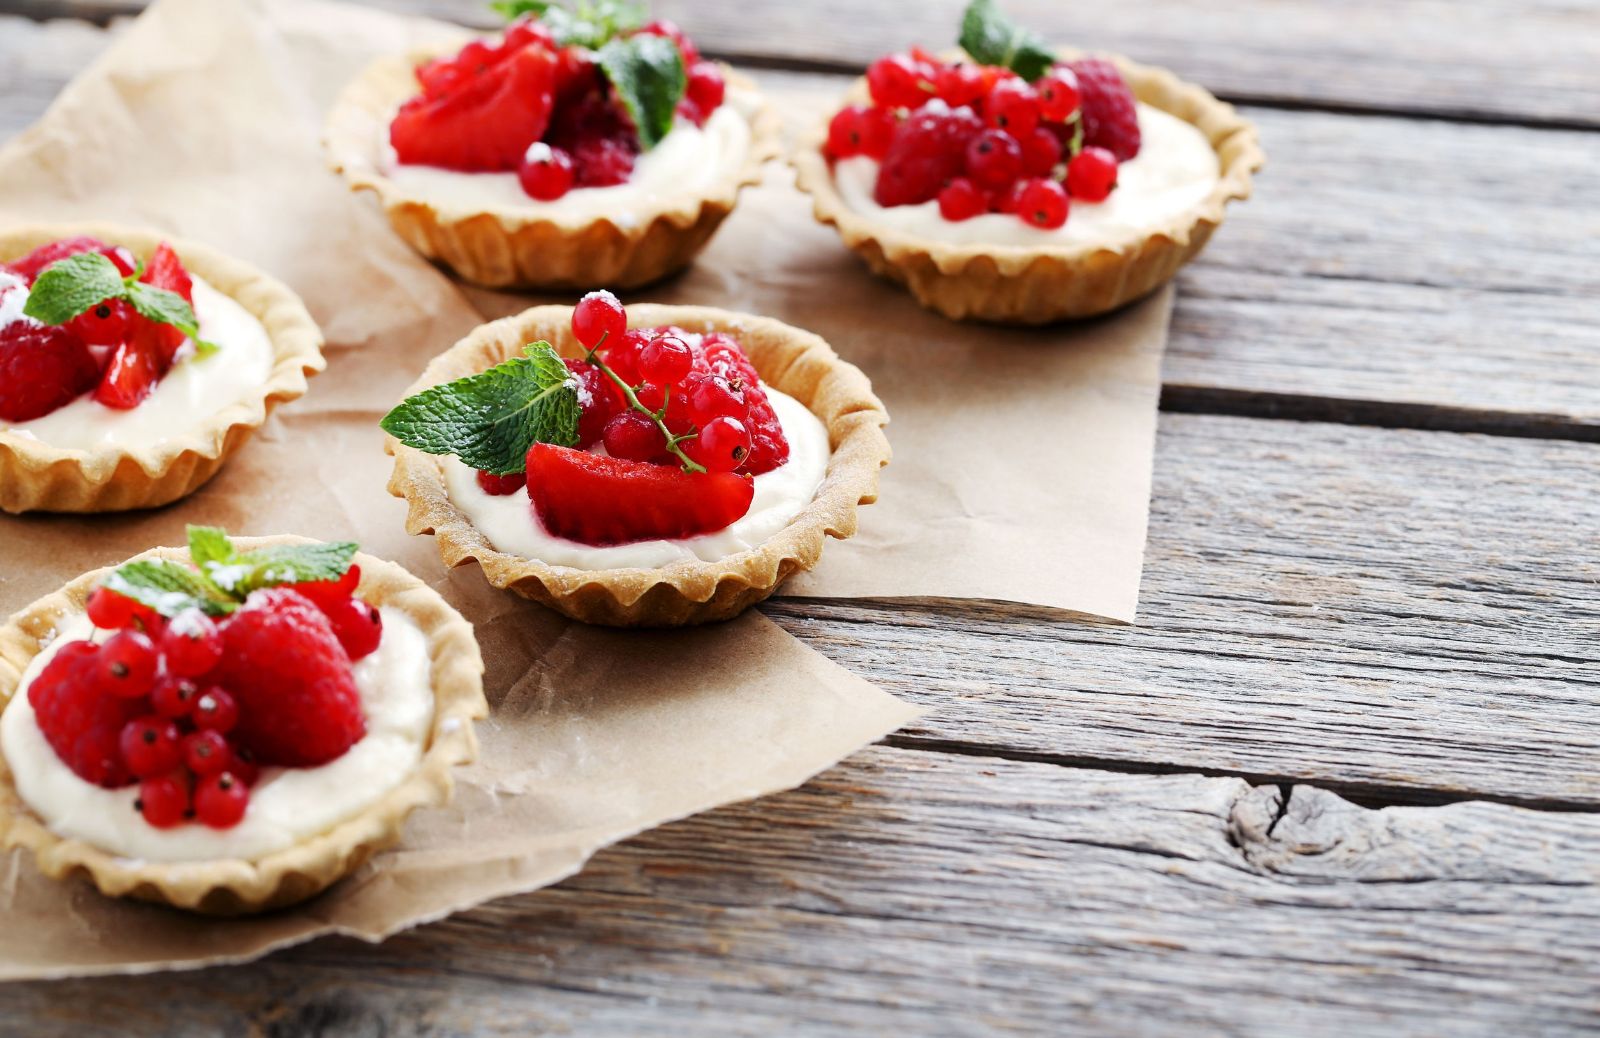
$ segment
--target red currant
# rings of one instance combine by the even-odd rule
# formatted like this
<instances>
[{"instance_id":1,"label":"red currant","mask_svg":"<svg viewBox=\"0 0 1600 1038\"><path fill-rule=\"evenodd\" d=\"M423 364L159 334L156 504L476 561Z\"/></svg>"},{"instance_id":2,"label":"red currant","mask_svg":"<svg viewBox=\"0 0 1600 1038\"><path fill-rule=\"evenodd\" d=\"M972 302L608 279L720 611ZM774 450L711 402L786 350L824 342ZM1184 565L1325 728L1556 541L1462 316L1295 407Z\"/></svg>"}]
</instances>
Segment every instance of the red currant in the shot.
<instances>
[{"instance_id":1,"label":"red currant","mask_svg":"<svg viewBox=\"0 0 1600 1038\"><path fill-rule=\"evenodd\" d=\"M920 106L931 96L931 92L924 89L922 71L913 59L905 55L891 55L880 59L869 67L867 78L870 93L875 103L883 107L898 108L914 108Z\"/></svg>"},{"instance_id":2,"label":"red currant","mask_svg":"<svg viewBox=\"0 0 1600 1038\"><path fill-rule=\"evenodd\" d=\"M736 419L728 417L718 417L707 423L700 431L696 440L692 441L694 458L713 472L729 472L738 468L750 454L751 438L744 424Z\"/></svg>"},{"instance_id":3,"label":"red currant","mask_svg":"<svg viewBox=\"0 0 1600 1038\"><path fill-rule=\"evenodd\" d=\"M609 291L601 290L588 293L582 298L574 309L572 319L572 329L577 340L588 349L595 349L603 342L615 343L622 338L627 329L625 309L616 296Z\"/></svg>"},{"instance_id":4,"label":"red currant","mask_svg":"<svg viewBox=\"0 0 1600 1038\"><path fill-rule=\"evenodd\" d=\"M607 453L614 457L635 461L648 461L662 453L666 447L666 442L660 429L654 421L637 411L630 410L614 416L606 425L604 439Z\"/></svg>"},{"instance_id":5,"label":"red currant","mask_svg":"<svg viewBox=\"0 0 1600 1038\"><path fill-rule=\"evenodd\" d=\"M982 71L971 64L958 63L943 67L937 74L935 84L937 96L951 107L971 106L986 94L986 84Z\"/></svg>"},{"instance_id":6,"label":"red currant","mask_svg":"<svg viewBox=\"0 0 1600 1038\"><path fill-rule=\"evenodd\" d=\"M1002 129L990 129L981 133L967 146L965 166L968 176L980 186L991 188L999 188L1011 183L1021 174L1023 162L1021 146L1011 134Z\"/></svg>"},{"instance_id":7,"label":"red currant","mask_svg":"<svg viewBox=\"0 0 1600 1038\"><path fill-rule=\"evenodd\" d=\"M484 492L492 496L505 496L515 493L524 487L526 480L525 473L511 473L504 475L494 475L479 469L476 473L476 479L479 486Z\"/></svg>"},{"instance_id":8,"label":"red currant","mask_svg":"<svg viewBox=\"0 0 1600 1038\"><path fill-rule=\"evenodd\" d=\"M253 787L258 780L260 768L250 750L242 746L230 746L230 759L227 770L247 786Z\"/></svg>"},{"instance_id":9,"label":"red currant","mask_svg":"<svg viewBox=\"0 0 1600 1038\"><path fill-rule=\"evenodd\" d=\"M645 382L636 389L636 395L641 404L653 413L659 414L664 410L663 420L668 429L675 434L686 432L693 424L689 414L688 402L685 393L668 387L664 388L656 383Z\"/></svg>"},{"instance_id":10,"label":"red currant","mask_svg":"<svg viewBox=\"0 0 1600 1038\"><path fill-rule=\"evenodd\" d=\"M248 785L228 771L208 776L200 782L195 792L194 807L197 820L210 828L225 829L237 825L248 809L250 798Z\"/></svg>"},{"instance_id":11,"label":"red currant","mask_svg":"<svg viewBox=\"0 0 1600 1038\"><path fill-rule=\"evenodd\" d=\"M223 650L222 641L214 622L198 609L191 609L181 613L170 622L161 637L160 646L168 674L180 677L197 677L209 671L220 661Z\"/></svg>"},{"instance_id":12,"label":"red currant","mask_svg":"<svg viewBox=\"0 0 1600 1038\"><path fill-rule=\"evenodd\" d=\"M885 108L867 108L859 106L848 106L836 114L830 122L827 150L834 158L847 158L860 154L881 160L887 153L894 136L898 123L892 111Z\"/></svg>"},{"instance_id":13,"label":"red currant","mask_svg":"<svg viewBox=\"0 0 1600 1038\"><path fill-rule=\"evenodd\" d=\"M729 417L742 420L748 416L749 406L745 398L742 385L738 385L720 376L714 376L691 389L688 404L688 415L696 425L704 425L719 417Z\"/></svg>"},{"instance_id":14,"label":"red currant","mask_svg":"<svg viewBox=\"0 0 1600 1038\"><path fill-rule=\"evenodd\" d=\"M552 201L563 197L573 186L575 173L571 156L565 150L553 147L543 142L535 142L528 149L518 169L518 179L525 193L536 200Z\"/></svg>"},{"instance_id":15,"label":"red currant","mask_svg":"<svg viewBox=\"0 0 1600 1038\"><path fill-rule=\"evenodd\" d=\"M1096 146L1088 146L1070 160L1067 167L1067 186L1072 197L1088 202L1099 202L1107 198L1116 185L1118 174L1118 165L1115 155L1107 149Z\"/></svg>"},{"instance_id":16,"label":"red currant","mask_svg":"<svg viewBox=\"0 0 1600 1038\"><path fill-rule=\"evenodd\" d=\"M105 300L91 307L68 322L68 327L88 345L117 346L127 339L132 328L133 312L128 304L121 300Z\"/></svg>"},{"instance_id":17,"label":"red currant","mask_svg":"<svg viewBox=\"0 0 1600 1038\"><path fill-rule=\"evenodd\" d=\"M617 376L630 385L636 384L641 380L637 369L639 354L644 345L655 337L655 333L647 329L628 329L620 340L612 343L603 351L606 362ZM622 403L619 395L619 409ZM610 383L610 379L605 379L605 383Z\"/></svg>"},{"instance_id":18,"label":"red currant","mask_svg":"<svg viewBox=\"0 0 1600 1038\"><path fill-rule=\"evenodd\" d=\"M140 783L138 797L135 801L135 808L139 810L147 824L159 829L171 828L183 823L189 808L189 793L186 783L181 776L166 775L147 779Z\"/></svg>"},{"instance_id":19,"label":"red currant","mask_svg":"<svg viewBox=\"0 0 1600 1038\"><path fill-rule=\"evenodd\" d=\"M176 719L186 717L190 714L194 700L198 697L201 688L190 679L167 676L158 681L151 694L151 703L156 712L165 717Z\"/></svg>"},{"instance_id":20,"label":"red currant","mask_svg":"<svg viewBox=\"0 0 1600 1038\"><path fill-rule=\"evenodd\" d=\"M689 346L680 338L671 334L660 336L646 344L640 351L638 370L640 375L649 382L663 386L675 386L683 380L693 368L694 356Z\"/></svg>"},{"instance_id":21,"label":"red currant","mask_svg":"<svg viewBox=\"0 0 1600 1038\"><path fill-rule=\"evenodd\" d=\"M341 645L352 663L364 658L378 648L382 635L381 613L370 603L356 597L346 597L320 603L320 607L329 620Z\"/></svg>"},{"instance_id":22,"label":"red currant","mask_svg":"<svg viewBox=\"0 0 1600 1038\"><path fill-rule=\"evenodd\" d=\"M156 682L159 658L156 647L148 636L138 630L124 629L112 636L102 647L97 660L98 684L104 692L122 698L137 698L150 693Z\"/></svg>"},{"instance_id":23,"label":"red currant","mask_svg":"<svg viewBox=\"0 0 1600 1038\"><path fill-rule=\"evenodd\" d=\"M1049 177L1062 158L1062 145L1060 139L1047 128L1040 126L1021 141L1023 157L1023 175L1030 177Z\"/></svg>"},{"instance_id":24,"label":"red currant","mask_svg":"<svg viewBox=\"0 0 1600 1038\"><path fill-rule=\"evenodd\" d=\"M971 179L963 178L955 178L942 190L938 198L940 213L944 219L955 222L962 221L981 215L987 211L987 198Z\"/></svg>"},{"instance_id":25,"label":"red currant","mask_svg":"<svg viewBox=\"0 0 1600 1038\"><path fill-rule=\"evenodd\" d=\"M1034 84L1040 114L1044 119L1054 122L1066 122L1079 109L1080 99L1078 80L1071 68L1058 65Z\"/></svg>"},{"instance_id":26,"label":"red currant","mask_svg":"<svg viewBox=\"0 0 1600 1038\"><path fill-rule=\"evenodd\" d=\"M217 731L224 734L233 729L238 720L238 706L232 695L220 687L212 686L207 688L193 701L191 716L197 728Z\"/></svg>"},{"instance_id":27,"label":"red currant","mask_svg":"<svg viewBox=\"0 0 1600 1038\"><path fill-rule=\"evenodd\" d=\"M1069 201L1066 190L1057 181L1045 179L1035 179L1027 182L1018 199L1018 214L1029 224L1046 230L1060 228L1067 220L1069 212Z\"/></svg>"},{"instance_id":28,"label":"red currant","mask_svg":"<svg viewBox=\"0 0 1600 1038\"><path fill-rule=\"evenodd\" d=\"M686 88L686 95L699 109L703 113L709 114L722 104L725 96L725 82L721 70L714 62L700 61L689 67Z\"/></svg>"},{"instance_id":29,"label":"red currant","mask_svg":"<svg viewBox=\"0 0 1600 1038\"><path fill-rule=\"evenodd\" d=\"M1040 118L1039 100L1033 89L1021 79L1007 79L997 82L984 101L985 118L990 126L1006 130L1018 138L1026 137L1038 125Z\"/></svg>"},{"instance_id":30,"label":"red currant","mask_svg":"<svg viewBox=\"0 0 1600 1038\"><path fill-rule=\"evenodd\" d=\"M606 421L625 405L625 401L611 379L603 373L597 365L582 360L566 359L565 364L578 384L577 391L580 413L578 427L578 448L585 449L599 441ZM523 483L519 480L513 490L520 489ZM634 333L624 335L623 343ZM485 490L490 493L495 492L484 485ZM606 352L613 354L617 351L613 349ZM480 486L484 484L480 475Z\"/></svg>"},{"instance_id":31,"label":"red currant","mask_svg":"<svg viewBox=\"0 0 1600 1038\"><path fill-rule=\"evenodd\" d=\"M148 715L129 721L120 731L119 744L123 759L130 772L137 777L149 778L170 772L182 763L183 755L180 732L174 721L159 715Z\"/></svg>"},{"instance_id":32,"label":"red currant","mask_svg":"<svg viewBox=\"0 0 1600 1038\"><path fill-rule=\"evenodd\" d=\"M107 630L117 630L131 626L146 608L132 599L102 586L92 592L85 605L87 616L96 627Z\"/></svg>"},{"instance_id":33,"label":"red currant","mask_svg":"<svg viewBox=\"0 0 1600 1038\"><path fill-rule=\"evenodd\" d=\"M222 733L209 730L200 730L185 736L182 741L182 755L185 766L198 777L208 775L225 770L232 758L232 752L226 739Z\"/></svg>"}]
</instances>

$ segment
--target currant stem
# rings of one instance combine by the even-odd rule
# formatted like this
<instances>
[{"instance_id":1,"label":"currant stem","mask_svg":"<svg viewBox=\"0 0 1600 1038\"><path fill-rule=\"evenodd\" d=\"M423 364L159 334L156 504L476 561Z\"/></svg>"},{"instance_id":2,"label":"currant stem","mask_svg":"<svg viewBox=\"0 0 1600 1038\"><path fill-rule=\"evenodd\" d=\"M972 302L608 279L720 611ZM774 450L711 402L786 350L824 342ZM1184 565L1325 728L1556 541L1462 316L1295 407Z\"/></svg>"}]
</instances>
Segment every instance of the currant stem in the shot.
<instances>
[{"instance_id":1,"label":"currant stem","mask_svg":"<svg viewBox=\"0 0 1600 1038\"><path fill-rule=\"evenodd\" d=\"M633 388L623 380L596 354L605 341L610 332L604 332L593 348L587 348L586 361L594 364L621 389L631 408L643 413L654 422L665 438L667 451L679 460L685 472L694 473L707 473L707 469L687 456L678 445L697 436L697 431L675 436L665 424L664 419L671 391L669 387L663 390L663 406L659 414L647 408L638 398Z\"/></svg>"}]
</instances>

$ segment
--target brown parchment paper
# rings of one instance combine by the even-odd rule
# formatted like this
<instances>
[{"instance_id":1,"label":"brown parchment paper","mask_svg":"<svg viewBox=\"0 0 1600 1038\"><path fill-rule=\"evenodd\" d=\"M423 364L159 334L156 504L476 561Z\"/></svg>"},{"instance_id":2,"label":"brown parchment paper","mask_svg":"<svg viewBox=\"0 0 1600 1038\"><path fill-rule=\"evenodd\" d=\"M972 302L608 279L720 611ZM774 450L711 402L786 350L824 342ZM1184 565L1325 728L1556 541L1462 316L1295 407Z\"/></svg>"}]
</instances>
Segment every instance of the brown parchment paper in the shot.
<instances>
[{"instance_id":1,"label":"brown parchment paper","mask_svg":"<svg viewBox=\"0 0 1600 1038\"><path fill-rule=\"evenodd\" d=\"M404 507L383 490L390 466L376 422L425 363L481 319L451 283L394 237L381 215L324 170L317 139L326 107L348 76L373 54L407 48L436 29L376 12L299 0L161 0L66 90L42 122L0 150L0 221L91 219L145 224L212 243L270 271L299 291L328 335L330 365L306 398L280 411L214 480L193 497L163 510L101 517L0 516L0 614L9 614L87 569L116 562L155 544L182 544L185 523L215 523L241 534L292 533L359 540L367 551L400 562L432 584L473 622L484 651L492 717L480 726L482 761L463 772L451 806L413 815L405 842L323 896L293 910L255 919L219 922L101 897L87 886L44 881L20 852L0 856L0 980L207 965L241 960L328 932L374 939L491 898L544 886L574 872L598 847L683 815L791 786L910 719L915 711L806 649L757 613L710 629L661 634L587 629L488 587L474 570L445 573L430 540L404 534Z\"/></svg>"},{"instance_id":2,"label":"brown parchment paper","mask_svg":"<svg viewBox=\"0 0 1600 1038\"><path fill-rule=\"evenodd\" d=\"M816 570L792 578L778 593L818 597L936 597L1010 600L1131 622L1135 619L1146 537L1160 378L1173 295L1171 286L1109 317L1036 331L952 322L920 308L907 293L871 275L831 229L817 223L788 166L774 165L760 187L747 193L694 268L670 283L629 293L629 300L713 305L772 316L816 332L870 377L889 414L893 461L883 474L879 502L862 510L860 532L850 541L829 543ZM793 132L831 111L839 99L797 86L793 77L769 73L756 77ZM527 298L469 288L467 293L487 316L503 316L527 306Z\"/></svg>"}]
</instances>

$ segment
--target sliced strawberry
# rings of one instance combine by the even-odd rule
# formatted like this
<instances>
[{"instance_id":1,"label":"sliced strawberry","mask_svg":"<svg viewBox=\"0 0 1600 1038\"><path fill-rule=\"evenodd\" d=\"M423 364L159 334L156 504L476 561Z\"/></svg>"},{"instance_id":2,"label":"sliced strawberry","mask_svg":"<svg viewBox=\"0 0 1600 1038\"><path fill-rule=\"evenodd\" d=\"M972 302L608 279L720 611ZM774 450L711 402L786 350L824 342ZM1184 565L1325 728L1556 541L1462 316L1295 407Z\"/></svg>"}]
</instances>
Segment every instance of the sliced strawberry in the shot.
<instances>
[{"instance_id":1,"label":"sliced strawberry","mask_svg":"<svg viewBox=\"0 0 1600 1038\"><path fill-rule=\"evenodd\" d=\"M390 139L401 162L468 171L516 171L529 145L541 137L548 125L553 104L556 57L541 46L525 46L498 62L484 63L478 71L460 75L454 90L432 98L425 93L404 103L390 126Z\"/></svg>"},{"instance_id":2,"label":"sliced strawberry","mask_svg":"<svg viewBox=\"0 0 1600 1038\"><path fill-rule=\"evenodd\" d=\"M152 339L151 332L160 330L163 326L158 326L146 321L136 329L132 337L116 348L94 392L94 399L107 407L124 410L134 408L147 397L165 369L160 354L161 345Z\"/></svg>"},{"instance_id":3,"label":"sliced strawberry","mask_svg":"<svg viewBox=\"0 0 1600 1038\"><path fill-rule=\"evenodd\" d=\"M152 255L141 281L175 293L193 305L193 280L176 253L167 243L162 242ZM177 352L184 344L187 338L183 332L172 326L154 322L137 315L134 320L133 338L141 340L145 349L157 359L158 378L170 368Z\"/></svg>"},{"instance_id":4,"label":"sliced strawberry","mask_svg":"<svg viewBox=\"0 0 1600 1038\"><path fill-rule=\"evenodd\" d=\"M94 386L99 370L88 347L67 328L41 325L21 319L0 328L0 420L22 422L41 417L68 403Z\"/></svg>"},{"instance_id":5,"label":"sliced strawberry","mask_svg":"<svg viewBox=\"0 0 1600 1038\"><path fill-rule=\"evenodd\" d=\"M526 456L527 488L534 510L546 529L555 535L586 544L609 545L649 539L689 537L725 529L748 512L754 491L752 479L730 473L685 473L675 467L628 461L547 444L535 444Z\"/></svg>"},{"instance_id":6,"label":"sliced strawberry","mask_svg":"<svg viewBox=\"0 0 1600 1038\"><path fill-rule=\"evenodd\" d=\"M112 260L124 277L131 274L135 268L131 255L125 248L111 246L96 238L85 236L77 236L52 242L38 248L20 259L5 265L7 269L26 279L30 285L45 268L62 259L87 252L99 252Z\"/></svg>"}]
</instances>

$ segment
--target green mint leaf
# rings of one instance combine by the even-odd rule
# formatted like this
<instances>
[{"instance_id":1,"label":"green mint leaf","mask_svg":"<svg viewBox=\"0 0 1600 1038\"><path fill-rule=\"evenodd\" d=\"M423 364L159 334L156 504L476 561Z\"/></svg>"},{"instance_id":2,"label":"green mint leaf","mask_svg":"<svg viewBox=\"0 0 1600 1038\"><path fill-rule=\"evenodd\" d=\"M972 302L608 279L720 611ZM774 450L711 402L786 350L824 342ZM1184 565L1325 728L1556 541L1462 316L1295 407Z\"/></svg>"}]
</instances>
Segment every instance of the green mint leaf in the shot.
<instances>
[{"instance_id":1,"label":"green mint leaf","mask_svg":"<svg viewBox=\"0 0 1600 1038\"><path fill-rule=\"evenodd\" d=\"M509 21L530 13L542 17L552 4L547 0L493 0L489 6L504 18Z\"/></svg>"},{"instance_id":2,"label":"green mint leaf","mask_svg":"<svg viewBox=\"0 0 1600 1038\"><path fill-rule=\"evenodd\" d=\"M169 619L190 608L197 608L211 616L223 616L238 606L197 572L175 561L159 559L147 559L126 563L103 580L103 586L149 607Z\"/></svg>"},{"instance_id":3,"label":"green mint leaf","mask_svg":"<svg viewBox=\"0 0 1600 1038\"><path fill-rule=\"evenodd\" d=\"M644 24L647 13L644 5L618 0L585 0L570 8L549 3L539 18L550 31L558 44L598 50L615 38L638 29Z\"/></svg>"},{"instance_id":4,"label":"green mint leaf","mask_svg":"<svg viewBox=\"0 0 1600 1038\"><path fill-rule=\"evenodd\" d=\"M379 423L384 430L408 446L436 455L453 454L470 467L498 475L524 471L527 452L535 442L575 446L580 408L575 382L563 361L545 341L525 347L526 357L513 358L485 371L430 388L404 400Z\"/></svg>"},{"instance_id":5,"label":"green mint leaf","mask_svg":"<svg viewBox=\"0 0 1600 1038\"><path fill-rule=\"evenodd\" d=\"M998 9L994 0L972 0L963 16L959 44L973 59L982 64L1008 67L1030 82L1044 75L1055 63L1056 57L1043 38L1036 33L1018 25Z\"/></svg>"},{"instance_id":6,"label":"green mint leaf","mask_svg":"<svg viewBox=\"0 0 1600 1038\"><path fill-rule=\"evenodd\" d=\"M648 152L671 131L677 107L685 92L687 79L681 52L670 38L648 34L641 34L621 39L613 39L600 50L598 62L637 130L642 148Z\"/></svg>"},{"instance_id":7,"label":"green mint leaf","mask_svg":"<svg viewBox=\"0 0 1600 1038\"><path fill-rule=\"evenodd\" d=\"M63 325L102 301L122 297L124 290L123 278L111 260L96 251L71 256L51 264L38 275L23 309L25 315L48 325Z\"/></svg>"},{"instance_id":8,"label":"green mint leaf","mask_svg":"<svg viewBox=\"0 0 1600 1038\"><path fill-rule=\"evenodd\" d=\"M231 562L235 555L235 550L229 537L223 529L216 527L189 525L187 531L189 552L194 565L204 572L209 564Z\"/></svg>"},{"instance_id":9,"label":"green mint leaf","mask_svg":"<svg viewBox=\"0 0 1600 1038\"><path fill-rule=\"evenodd\" d=\"M335 581L347 572L358 546L355 542L324 543L267 547L236 556L231 563L209 566L210 577L234 596L241 599L252 591L268 587L312 581Z\"/></svg>"}]
</instances>

